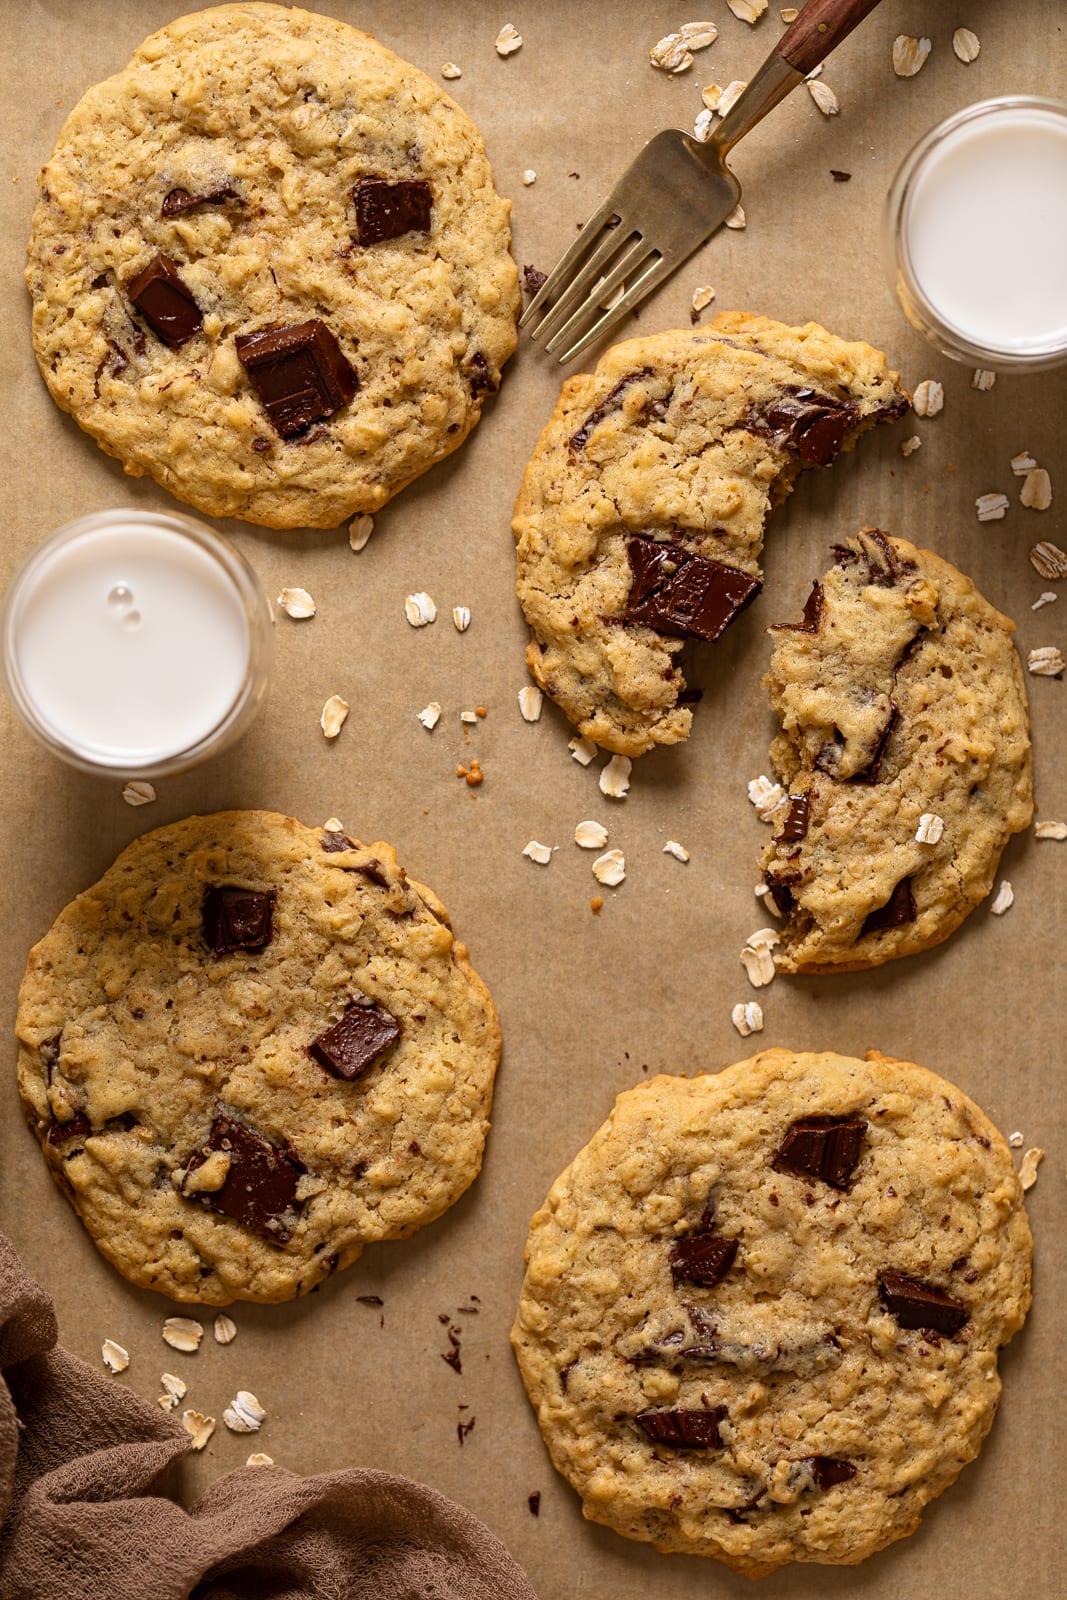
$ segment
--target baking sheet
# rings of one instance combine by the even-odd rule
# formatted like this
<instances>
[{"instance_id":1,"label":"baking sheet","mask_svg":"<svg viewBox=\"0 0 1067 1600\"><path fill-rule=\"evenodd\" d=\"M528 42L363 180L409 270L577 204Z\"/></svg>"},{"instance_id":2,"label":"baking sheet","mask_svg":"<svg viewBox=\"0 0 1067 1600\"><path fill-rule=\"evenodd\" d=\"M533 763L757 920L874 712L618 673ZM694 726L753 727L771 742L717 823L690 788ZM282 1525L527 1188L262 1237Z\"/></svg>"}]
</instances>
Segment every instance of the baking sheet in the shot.
<instances>
[{"instance_id":1,"label":"baking sheet","mask_svg":"<svg viewBox=\"0 0 1067 1600\"><path fill-rule=\"evenodd\" d=\"M258 1447L299 1472L363 1463L419 1477L473 1509L511 1547L545 1600L748 1595L748 1583L715 1564L656 1553L582 1521L576 1496L552 1471L507 1346L528 1219L555 1175L606 1116L615 1094L648 1072L714 1070L762 1045L883 1051L919 1061L957 1081L1001 1126L1049 1152L1028 1202L1037 1240L1036 1303L1027 1328L1003 1357L1003 1408L980 1459L926 1516L920 1532L857 1569L793 1567L763 1582L773 1597L908 1595L948 1600L1058 1594L1067 1550L1059 1498L1065 1196L1060 1003L1067 845L1016 839L1002 863L1017 900L1002 919L983 908L940 950L869 973L776 982L762 993L766 1031L747 1043L730 1026L731 1005L752 996L737 951L764 918L751 892L764 831L745 799L745 782L766 769L771 720L759 688L770 621L795 615L833 540L869 522L940 550L1018 621L1020 648L1064 643L1065 600L1032 614L1043 588L1026 555L1039 537L1067 546L1062 373L1000 379L985 393L909 329L884 280L879 253L881 199L898 160L929 125L968 102L999 92L1062 93L1067 63L1063 9L1049 0L934 5L886 0L825 68L842 113L826 119L801 89L735 152L749 227L713 239L640 314L633 333L687 325L693 287L714 285L714 305L825 325L884 347L910 386L934 376L946 386L943 415L880 429L828 472L808 474L769 528L765 594L690 675L704 691L690 744L643 759L625 802L607 801L566 750L571 729L549 703L535 726L518 716L526 631L515 601L510 509L524 464L557 393L561 371L526 341L471 441L381 512L366 550L352 554L345 531L273 534L221 522L275 595L284 583L308 587L320 606L312 623L278 620L273 688L255 728L235 750L194 773L160 783L157 804L132 811L115 785L78 775L45 755L1 704L0 820L6 853L1 992L10 1019L27 948L138 832L194 811L260 805L394 842L407 868L441 894L499 1006L506 1046L483 1177L450 1213L408 1242L371 1248L358 1265L297 1305L233 1308L237 1341L183 1358L159 1339L169 1302L131 1288L101 1259L47 1175L5 1075L0 1223L56 1300L63 1342L95 1364L106 1336L132 1352L124 1382L154 1400L166 1368L187 1378L189 1403L218 1417L239 1386L254 1390L270 1414L255 1440L217 1430L207 1450L182 1469L189 1496ZM366 28L433 76L451 59L464 75L448 87L483 129L500 190L513 198L516 258L547 269L644 139L667 124L691 127L702 84L749 77L781 31L777 5L752 29L713 0L688 12L663 5L332 0L331 13ZM72 517L119 504L166 510L174 503L151 482L129 480L50 402L33 362L21 273L36 173L74 100L183 7L149 0L7 2L2 177L3 583L40 537ZM1064 683L1030 678L1040 816L1067 817ZM576 822L598 817L627 856L627 880L593 917L590 857L571 842ZM709 15L720 40L677 80L650 69L647 48L684 20ZM1051 469L1056 500L1043 516L1019 507L1008 458L1025 448ZM894 77L890 42L900 32L931 35L934 52L916 79ZM327 747L317 725L323 701L337 691L353 706L342 735ZM441 608L436 626L415 631L404 621L403 596L427 589ZM1003 522L977 524L974 496L1000 489L1013 501ZM962 24L978 32L983 52L970 67L952 55L951 30ZM462 1373L445 1364L445 1312L462 1331ZM507 20L524 35L522 50L502 61L492 43ZM455 766L477 754L487 778L476 791L455 778ZM547 869L521 857L531 837L560 847ZM430 698L445 711L432 735L414 717ZM465 739L459 710L481 704L489 714ZM448 620L453 604L469 605L473 623L461 637ZM692 851L688 866L661 853L668 837ZM924 444L905 461L898 443L914 430Z\"/></svg>"}]
</instances>

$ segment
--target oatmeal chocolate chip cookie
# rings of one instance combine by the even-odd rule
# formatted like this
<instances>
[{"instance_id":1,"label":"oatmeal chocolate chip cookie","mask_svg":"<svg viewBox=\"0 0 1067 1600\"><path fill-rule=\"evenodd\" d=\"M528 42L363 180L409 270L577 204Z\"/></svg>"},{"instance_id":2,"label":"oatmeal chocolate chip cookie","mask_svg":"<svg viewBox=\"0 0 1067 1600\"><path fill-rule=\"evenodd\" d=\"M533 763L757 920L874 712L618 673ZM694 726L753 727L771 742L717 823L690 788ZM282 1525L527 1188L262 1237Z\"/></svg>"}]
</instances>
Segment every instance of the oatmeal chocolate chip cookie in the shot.
<instances>
[{"instance_id":1,"label":"oatmeal chocolate chip cookie","mask_svg":"<svg viewBox=\"0 0 1067 1600\"><path fill-rule=\"evenodd\" d=\"M772 761L789 793L760 864L776 906L785 919L776 965L789 973L861 969L929 948L948 937L992 888L1001 852L1012 833L1028 828L1032 813L1031 754L1024 675L1011 637L1015 625L993 608L964 575L938 556L868 528L835 549L836 566L812 587L800 622L774 626L775 649L765 682L782 729L772 746Z\"/></svg>"},{"instance_id":2,"label":"oatmeal chocolate chip cookie","mask_svg":"<svg viewBox=\"0 0 1067 1600\"><path fill-rule=\"evenodd\" d=\"M871 1052L867 1060L773 1049L711 1077L658 1077L619 1097L612 1115L557 1181L532 1221L520 1307L512 1338L526 1387L555 1466L580 1493L586 1517L665 1550L710 1555L753 1577L791 1560L853 1564L916 1528L924 1505L944 1490L979 1450L998 1403L997 1351L1022 1326L1030 1301L1031 1235L1007 1144L977 1106L933 1072Z\"/></svg>"},{"instance_id":3,"label":"oatmeal chocolate chip cookie","mask_svg":"<svg viewBox=\"0 0 1067 1600\"><path fill-rule=\"evenodd\" d=\"M804 465L828 465L875 421L902 416L909 403L881 353L862 343L846 343L813 323L795 329L760 317L725 312L707 329L672 332L630 341L608 351L593 374L569 378L525 473L514 513L520 602L533 633L526 660L533 676L586 738L628 757L687 738L691 722L679 657L687 640L713 641L756 596L761 586L759 559L768 512L788 494Z\"/></svg>"},{"instance_id":4,"label":"oatmeal chocolate chip cookie","mask_svg":"<svg viewBox=\"0 0 1067 1600\"><path fill-rule=\"evenodd\" d=\"M332 526L355 513L370 512L459 445L474 426L516 342L517 272L509 251L509 203L496 196L481 137L462 109L428 78L362 32L332 19L277 4L230 4L180 18L147 39L122 72L89 90L68 119L42 176L29 249L34 351L53 398L135 477L148 474L179 498L212 515L237 517L271 527Z\"/></svg>"},{"instance_id":5,"label":"oatmeal chocolate chip cookie","mask_svg":"<svg viewBox=\"0 0 1067 1600\"><path fill-rule=\"evenodd\" d=\"M131 1281L185 1302L281 1301L306 1293L332 1272L357 1260L366 1242L406 1237L449 1207L479 1173L500 1043L493 1004L432 892L407 878L388 844L367 845L272 813L250 811L186 819L135 840L96 885L71 903L32 952L18 1001L19 1087L28 1118L55 1178L106 1257Z\"/></svg>"}]
</instances>

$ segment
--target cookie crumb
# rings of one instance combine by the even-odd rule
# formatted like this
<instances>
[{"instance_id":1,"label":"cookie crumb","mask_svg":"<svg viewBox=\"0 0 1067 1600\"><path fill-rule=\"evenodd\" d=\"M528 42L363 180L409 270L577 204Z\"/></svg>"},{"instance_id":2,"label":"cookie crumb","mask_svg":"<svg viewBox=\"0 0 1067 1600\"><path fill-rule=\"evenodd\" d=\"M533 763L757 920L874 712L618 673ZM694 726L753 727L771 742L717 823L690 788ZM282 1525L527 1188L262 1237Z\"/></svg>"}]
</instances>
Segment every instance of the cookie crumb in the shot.
<instances>
[{"instance_id":1,"label":"cookie crumb","mask_svg":"<svg viewBox=\"0 0 1067 1600\"><path fill-rule=\"evenodd\" d=\"M1019 1171L1019 1176L1022 1188L1025 1192L1032 1188L1036 1182L1039 1165L1044 1158L1046 1152L1038 1147L1031 1147L1025 1151L1021 1159Z\"/></svg>"},{"instance_id":2,"label":"cookie crumb","mask_svg":"<svg viewBox=\"0 0 1067 1600\"><path fill-rule=\"evenodd\" d=\"M599 916L603 908L603 898L599 895L593 897L590 902L590 908L594 916Z\"/></svg>"},{"instance_id":3,"label":"cookie crumb","mask_svg":"<svg viewBox=\"0 0 1067 1600\"><path fill-rule=\"evenodd\" d=\"M528 187L533 185L537 179L537 172L533 169L526 169L522 175L522 181L524 185Z\"/></svg>"},{"instance_id":4,"label":"cookie crumb","mask_svg":"<svg viewBox=\"0 0 1067 1600\"><path fill-rule=\"evenodd\" d=\"M193 1448L198 1451L203 1450L215 1429L215 1418L193 1410L187 1410L182 1413L181 1422L184 1429L191 1436Z\"/></svg>"},{"instance_id":5,"label":"cookie crumb","mask_svg":"<svg viewBox=\"0 0 1067 1600\"><path fill-rule=\"evenodd\" d=\"M239 1390L235 1398L223 1412L223 1420L228 1430L239 1433L258 1432L267 1414L255 1395L248 1390Z\"/></svg>"},{"instance_id":6,"label":"cookie crumb","mask_svg":"<svg viewBox=\"0 0 1067 1600\"><path fill-rule=\"evenodd\" d=\"M982 392L987 392L994 387L996 380L996 372L990 369L975 368L972 375L971 387Z\"/></svg>"},{"instance_id":7,"label":"cookie crumb","mask_svg":"<svg viewBox=\"0 0 1067 1600\"><path fill-rule=\"evenodd\" d=\"M213 1330L215 1341L221 1345L227 1345L235 1339L237 1334L237 1328L235 1322L227 1314L221 1313L214 1318Z\"/></svg>"},{"instance_id":8,"label":"cookie crumb","mask_svg":"<svg viewBox=\"0 0 1067 1600\"><path fill-rule=\"evenodd\" d=\"M1066 664L1059 648L1053 646L1037 647L1029 651L1027 661L1028 671L1034 675L1056 677L1062 676Z\"/></svg>"},{"instance_id":9,"label":"cookie crumb","mask_svg":"<svg viewBox=\"0 0 1067 1600\"><path fill-rule=\"evenodd\" d=\"M920 815L918 827L914 836L916 842L927 844L935 844L939 842L944 832L944 821L939 815L927 812Z\"/></svg>"},{"instance_id":10,"label":"cookie crumb","mask_svg":"<svg viewBox=\"0 0 1067 1600\"><path fill-rule=\"evenodd\" d=\"M202 1324L198 1320L182 1317L170 1317L163 1322L162 1336L165 1342L173 1348L188 1353L198 1350L204 1331Z\"/></svg>"},{"instance_id":11,"label":"cookie crumb","mask_svg":"<svg viewBox=\"0 0 1067 1600\"><path fill-rule=\"evenodd\" d=\"M1004 879L1001 883L991 907L992 914L999 916L1005 914L1014 903L1014 892L1010 880Z\"/></svg>"},{"instance_id":12,"label":"cookie crumb","mask_svg":"<svg viewBox=\"0 0 1067 1600\"><path fill-rule=\"evenodd\" d=\"M441 715L441 705L436 702L430 702L420 711L416 715L421 724L428 730L432 730L437 724Z\"/></svg>"},{"instance_id":13,"label":"cookie crumb","mask_svg":"<svg viewBox=\"0 0 1067 1600\"><path fill-rule=\"evenodd\" d=\"M518 691L518 702L521 716L526 723L533 723L538 721L541 714L543 702L543 693L541 689L533 685L526 685Z\"/></svg>"},{"instance_id":14,"label":"cookie crumb","mask_svg":"<svg viewBox=\"0 0 1067 1600\"><path fill-rule=\"evenodd\" d=\"M464 778L468 787L474 788L480 786L484 780L484 774L476 757L471 762L469 768L462 766L456 766L456 776Z\"/></svg>"},{"instance_id":15,"label":"cookie crumb","mask_svg":"<svg viewBox=\"0 0 1067 1600\"><path fill-rule=\"evenodd\" d=\"M112 1374L117 1374L126 1370L130 1362L129 1352L116 1342L110 1339L104 1339L102 1346L102 1359L104 1364Z\"/></svg>"},{"instance_id":16,"label":"cookie crumb","mask_svg":"<svg viewBox=\"0 0 1067 1600\"><path fill-rule=\"evenodd\" d=\"M456 630L462 633L468 630L471 620L471 613L468 607L460 605L452 608L452 618Z\"/></svg>"},{"instance_id":17,"label":"cookie crumb","mask_svg":"<svg viewBox=\"0 0 1067 1600\"><path fill-rule=\"evenodd\" d=\"M965 64L969 64L976 60L980 52L981 47L979 38L970 28L960 27L953 32L952 43L954 52L959 60Z\"/></svg>"},{"instance_id":18,"label":"cookie crumb","mask_svg":"<svg viewBox=\"0 0 1067 1600\"><path fill-rule=\"evenodd\" d=\"M1050 820L1037 823L1034 831L1037 839L1047 839L1059 841L1067 839L1067 824L1059 821Z\"/></svg>"},{"instance_id":19,"label":"cookie crumb","mask_svg":"<svg viewBox=\"0 0 1067 1600\"><path fill-rule=\"evenodd\" d=\"M615 753L601 771L599 779L599 787L602 793L611 798L624 799L627 793L630 785L630 775L632 767L632 759Z\"/></svg>"},{"instance_id":20,"label":"cookie crumb","mask_svg":"<svg viewBox=\"0 0 1067 1600\"><path fill-rule=\"evenodd\" d=\"M421 628L434 622L437 614L437 607L431 596L425 592L416 592L405 597L404 606L406 619L413 628Z\"/></svg>"},{"instance_id":21,"label":"cookie crumb","mask_svg":"<svg viewBox=\"0 0 1067 1600\"><path fill-rule=\"evenodd\" d=\"M626 875L625 860L622 850L612 848L592 863L592 872L597 881L609 887L616 887L624 881Z\"/></svg>"},{"instance_id":22,"label":"cookie crumb","mask_svg":"<svg viewBox=\"0 0 1067 1600\"><path fill-rule=\"evenodd\" d=\"M734 16L740 20L752 25L759 21L767 9L769 0L727 0L727 5Z\"/></svg>"},{"instance_id":23,"label":"cookie crumb","mask_svg":"<svg viewBox=\"0 0 1067 1600\"><path fill-rule=\"evenodd\" d=\"M585 849L602 849L608 842L608 830L601 824L594 820L586 820L579 823L574 830L574 839L576 844Z\"/></svg>"},{"instance_id":24,"label":"cookie crumb","mask_svg":"<svg viewBox=\"0 0 1067 1600\"><path fill-rule=\"evenodd\" d=\"M921 447L922 441L919 436L914 434L901 442L900 449L903 456L907 458Z\"/></svg>"},{"instance_id":25,"label":"cookie crumb","mask_svg":"<svg viewBox=\"0 0 1067 1600\"><path fill-rule=\"evenodd\" d=\"M530 840L522 851L522 855L541 865L546 865L551 861L552 853L552 848L535 840Z\"/></svg>"},{"instance_id":26,"label":"cookie crumb","mask_svg":"<svg viewBox=\"0 0 1067 1600\"><path fill-rule=\"evenodd\" d=\"M572 756L581 766L586 767L592 762L596 755L598 747L591 741L581 736L575 736L567 744Z\"/></svg>"},{"instance_id":27,"label":"cookie crumb","mask_svg":"<svg viewBox=\"0 0 1067 1600\"><path fill-rule=\"evenodd\" d=\"M1052 501L1052 493L1050 477L1047 469L1036 467L1027 471L1020 490L1020 502L1025 507L1041 511L1048 510Z\"/></svg>"},{"instance_id":28,"label":"cookie crumb","mask_svg":"<svg viewBox=\"0 0 1067 1600\"><path fill-rule=\"evenodd\" d=\"M999 492L990 492L977 497L975 501L976 512L979 522L985 522L1003 519L1009 505L1008 497L1004 494Z\"/></svg>"},{"instance_id":29,"label":"cookie crumb","mask_svg":"<svg viewBox=\"0 0 1067 1600\"><path fill-rule=\"evenodd\" d=\"M931 40L927 37L917 37L901 34L895 38L892 48L892 63L895 74L900 77L912 77L920 71L928 57L932 47Z\"/></svg>"},{"instance_id":30,"label":"cookie crumb","mask_svg":"<svg viewBox=\"0 0 1067 1600\"><path fill-rule=\"evenodd\" d=\"M663 847L663 853L667 853L681 862L686 863L690 860L690 854L686 848L680 843L674 840L668 840Z\"/></svg>"},{"instance_id":31,"label":"cookie crumb","mask_svg":"<svg viewBox=\"0 0 1067 1600\"><path fill-rule=\"evenodd\" d=\"M731 1018L734 1027L743 1038L752 1034L763 1030L764 1022L762 1008L758 1002L754 1001L738 1002L732 1009Z\"/></svg>"},{"instance_id":32,"label":"cookie crumb","mask_svg":"<svg viewBox=\"0 0 1067 1600\"><path fill-rule=\"evenodd\" d=\"M313 617L316 613L316 604L308 591L298 587L284 587L278 596L276 603L285 614L294 619L305 619Z\"/></svg>"},{"instance_id":33,"label":"cookie crumb","mask_svg":"<svg viewBox=\"0 0 1067 1600\"><path fill-rule=\"evenodd\" d=\"M320 725L325 736L329 741L337 737L349 713L349 704L336 694L330 697L324 705L320 717Z\"/></svg>"},{"instance_id":34,"label":"cookie crumb","mask_svg":"<svg viewBox=\"0 0 1067 1600\"><path fill-rule=\"evenodd\" d=\"M368 514L360 514L353 519L349 526L349 539L350 547L355 553L363 550L372 534L374 526L374 519Z\"/></svg>"},{"instance_id":35,"label":"cookie crumb","mask_svg":"<svg viewBox=\"0 0 1067 1600\"><path fill-rule=\"evenodd\" d=\"M502 27L495 40L495 47L498 54L502 57L509 56L521 48L524 41L513 24L509 22Z\"/></svg>"},{"instance_id":36,"label":"cookie crumb","mask_svg":"<svg viewBox=\"0 0 1067 1600\"><path fill-rule=\"evenodd\" d=\"M129 805L135 807L155 802L157 798L157 793L153 785L149 782L141 780L135 780L126 784L122 791L122 798Z\"/></svg>"}]
</instances>

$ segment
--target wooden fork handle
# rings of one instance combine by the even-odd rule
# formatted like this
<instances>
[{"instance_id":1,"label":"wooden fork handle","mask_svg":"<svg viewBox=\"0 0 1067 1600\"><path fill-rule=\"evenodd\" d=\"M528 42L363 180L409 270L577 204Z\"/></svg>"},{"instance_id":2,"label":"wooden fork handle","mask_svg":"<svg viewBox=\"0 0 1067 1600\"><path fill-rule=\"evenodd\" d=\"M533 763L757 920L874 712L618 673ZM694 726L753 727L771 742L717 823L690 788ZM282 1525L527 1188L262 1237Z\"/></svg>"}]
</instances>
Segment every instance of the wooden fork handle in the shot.
<instances>
[{"instance_id":1,"label":"wooden fork handle","mask_svg":"<svg viewBox=\"0 0 1067 1600\"><path fill-rule=\"evenodd\" d=\"M820 64L877 5L880 0L808 0L801 12L777 44L776 53L801 74L807 74Z\"/></svg>"}]
</instances>

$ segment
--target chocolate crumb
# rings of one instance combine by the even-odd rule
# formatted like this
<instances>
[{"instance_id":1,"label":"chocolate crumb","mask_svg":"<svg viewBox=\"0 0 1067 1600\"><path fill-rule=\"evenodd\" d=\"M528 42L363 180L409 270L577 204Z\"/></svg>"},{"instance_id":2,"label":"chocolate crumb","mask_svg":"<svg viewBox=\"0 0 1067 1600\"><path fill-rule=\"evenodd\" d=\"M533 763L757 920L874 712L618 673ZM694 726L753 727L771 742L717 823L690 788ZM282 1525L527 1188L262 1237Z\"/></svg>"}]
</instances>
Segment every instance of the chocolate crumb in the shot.
<instances>
[{"instance_id":1,"label":"chocolate crumb","mask_svg":"<svg viewBox=\"0 0 1067 1600\"><path fill-rule=\"evenodd\" d=\"M838 169L829 169L832 179L838 183L842 183L850 181L852 176L851 172Z\"/></svg>"},{"instance_id":2,"label":"chocolate crumb","mask_svg":"<svg viewBox=\"0 0 1067 1600\"><path fill-rule=\"evenodd\" d=\"M538 292L547 280L547 274L531 264L524 264L522 271L524 285L528 293L532 296Z\"/></svg>"},{"instance_id":3,"label":"chocolate crumb","mask_svg":"<svg viewBox=\"0 0 1067 1600\"><path fill-rule=\"evenodd\" d=\"M382 1307L384 1304L382 1297L373 1294L356 1296L357 1302L378 1308Z\"/></svg>"},{"instance_id":4,"label":"chocolate crumb","mask_svg":"<svg viewBox=\"0 0 1067 1600\"><path fill-rule=\"evenodd\" d=\"M462 1447L465 1439L473 1430L477 1419L473 1417L468 1421L464 1422L461 1418L457 1424L457 1436L460 1447Z\"/></svg>"},{"instance_id":5,"label":"chocolate crumb","mask_svg":"<svg viewBox=\"0 0 1067 1600\"><path fill-rule=\"evenodd\" d=\"M541 1491L535 1491L528 1495L528 1505L531 1515L535 1517L539 1516L541 1500Z\"/></svg>"}]
</instances>

